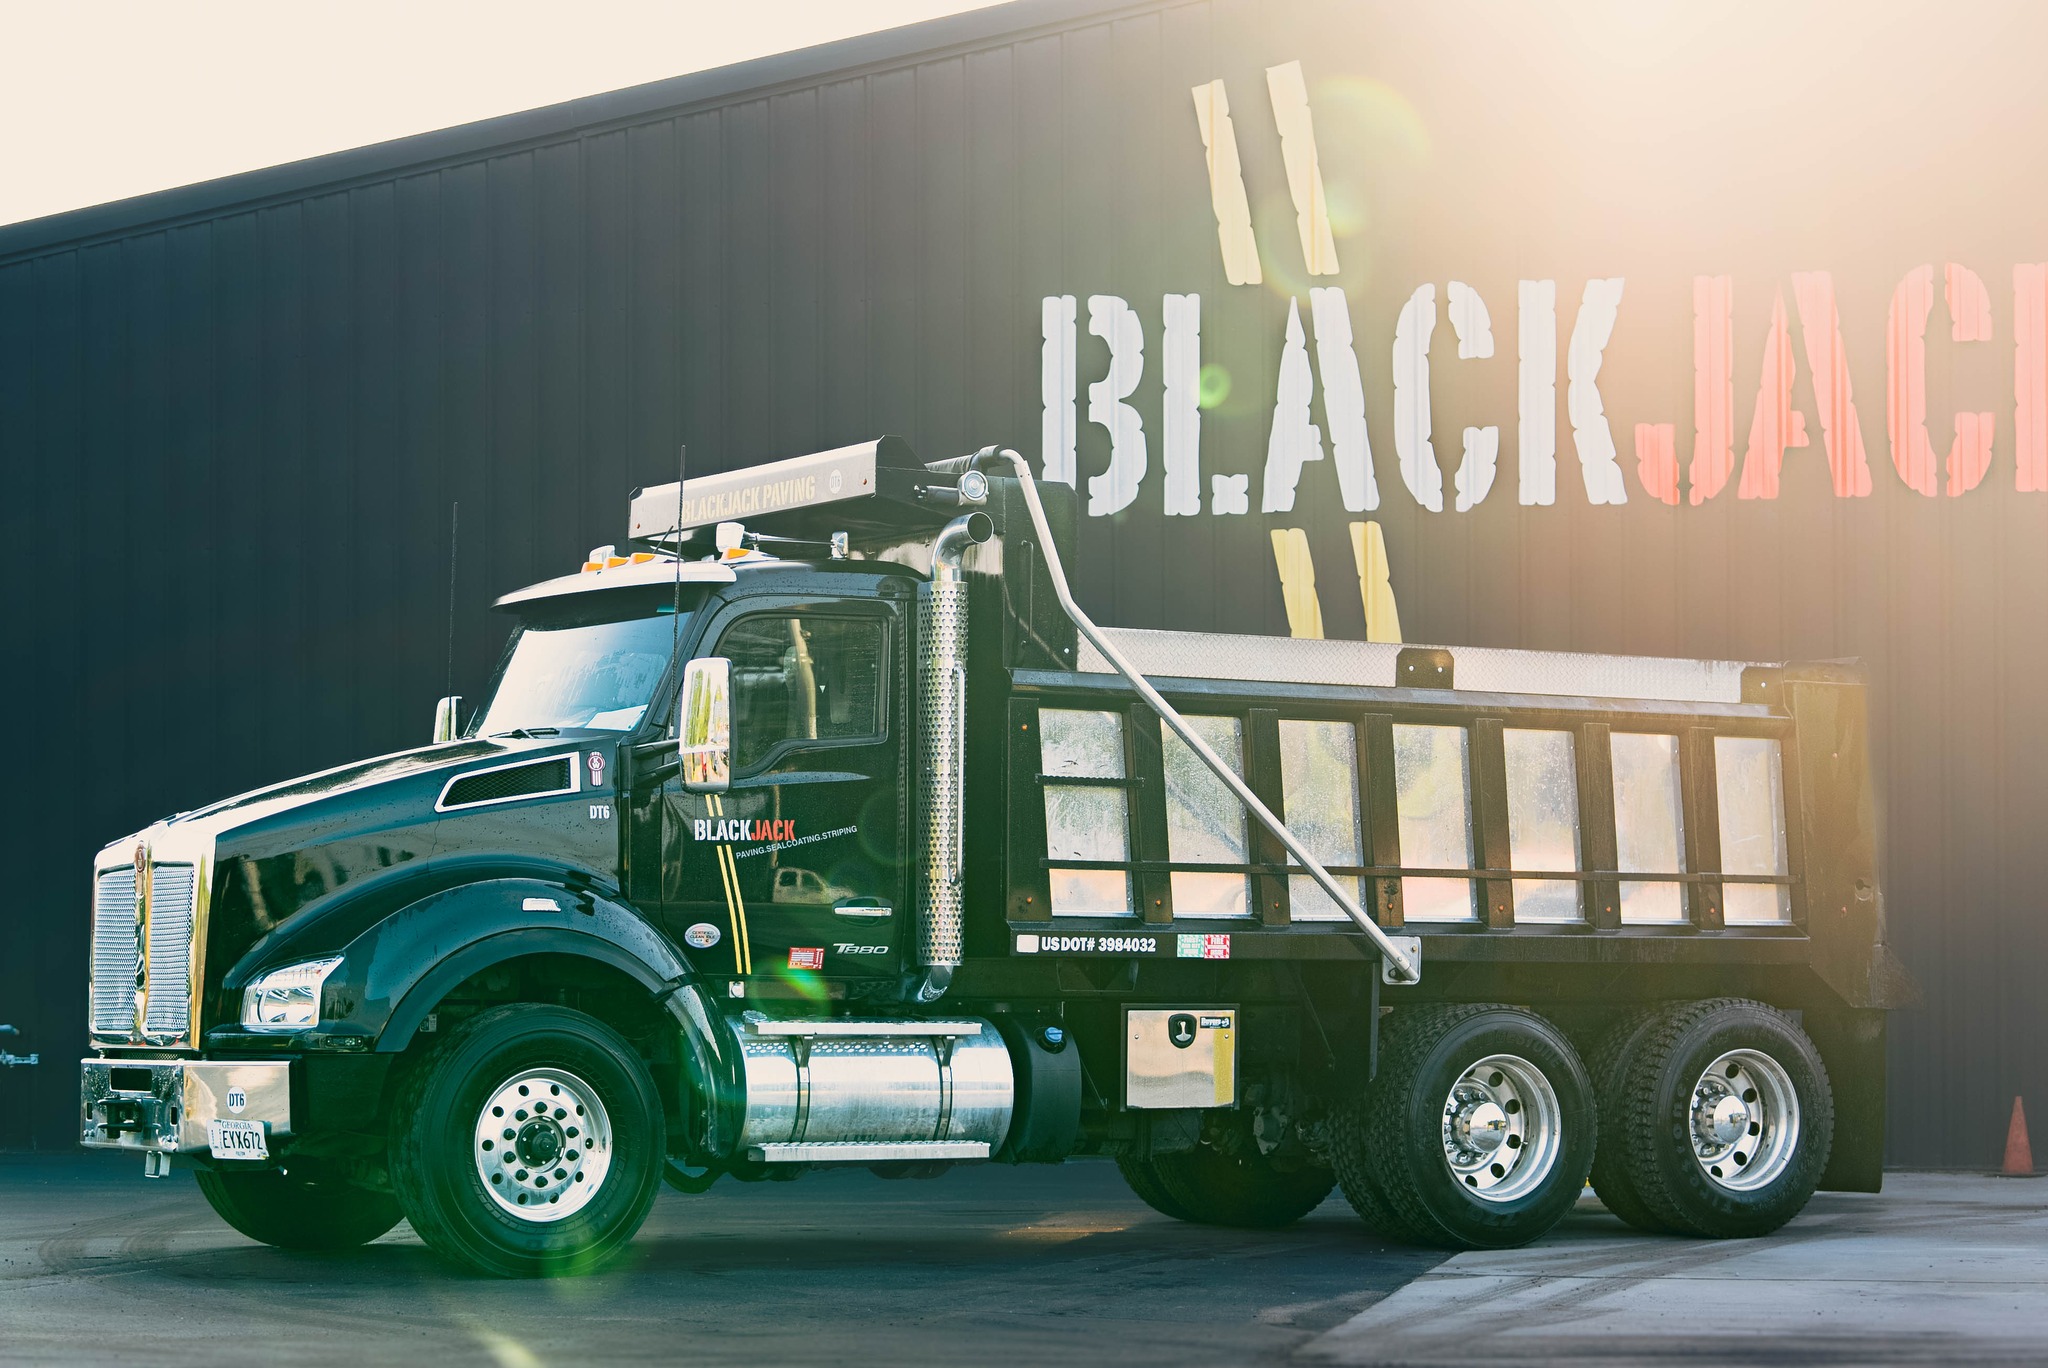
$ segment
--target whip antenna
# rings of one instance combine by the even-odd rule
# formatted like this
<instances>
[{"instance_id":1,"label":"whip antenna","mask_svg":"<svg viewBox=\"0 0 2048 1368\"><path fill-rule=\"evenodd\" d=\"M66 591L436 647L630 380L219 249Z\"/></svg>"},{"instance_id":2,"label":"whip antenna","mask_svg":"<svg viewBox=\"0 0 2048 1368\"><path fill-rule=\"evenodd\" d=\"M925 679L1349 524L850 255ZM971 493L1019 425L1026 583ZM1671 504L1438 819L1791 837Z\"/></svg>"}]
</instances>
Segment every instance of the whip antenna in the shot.
<instances>
[{"instance_id":1,"label":"whip antenna","mask_svg":"<svg viewBox=\"0 0 2048 1368\"><path fill-rule=\"evenodd\" d=\"M681 444L679 448L678 469L677 522L674 552L675 560L674 593L672 611L672 669L679 649L683 570L683 532L685 497L684 493L687 458L687 444Z\"/></svg>"},{"instance_id":2,"label":"whip antenna","mask_svg":"<svg viewBox=\"0 0 2048 1368\"><path fill-rule=\"evenodd\" d=\"M451 520L448 593L446 669L444 685L444 696L452 696L453 670L453 660L455 648L455 632L459 522L459 500L451 503Z\"/></svg>"}]
</instances>

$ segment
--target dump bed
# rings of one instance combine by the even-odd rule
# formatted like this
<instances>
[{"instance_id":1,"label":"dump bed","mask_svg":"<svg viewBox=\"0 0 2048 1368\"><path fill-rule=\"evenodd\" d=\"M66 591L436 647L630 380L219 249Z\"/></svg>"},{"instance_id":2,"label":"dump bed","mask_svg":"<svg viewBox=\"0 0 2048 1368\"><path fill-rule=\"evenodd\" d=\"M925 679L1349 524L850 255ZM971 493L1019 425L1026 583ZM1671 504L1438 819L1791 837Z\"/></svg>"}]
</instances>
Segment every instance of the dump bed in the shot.
<instances>
[{"instance_id":1,"label":"dump bed","mask_svg":"<svg viewBox=\"0 0 2048 1368\"><path fill-rule=\"evenodd\" d=\"M1426 993L1612 997L1618 970L1630 970L1622 996L1689 996L1754 987L1759 975L1789 999L1826 998L1857 1009L1891 1006L1908 990L1883 946L1861 675L1851 666L1664 659L1110 629L1106 635L1356 895L1380 928L1422 938ZM1013 953L1202 955L1287 960L1371 957L1365 938L1085 639L1073 671L1011 670L1005 757L1010 834L1004 897Z\"/></svg>"}]
</instances>

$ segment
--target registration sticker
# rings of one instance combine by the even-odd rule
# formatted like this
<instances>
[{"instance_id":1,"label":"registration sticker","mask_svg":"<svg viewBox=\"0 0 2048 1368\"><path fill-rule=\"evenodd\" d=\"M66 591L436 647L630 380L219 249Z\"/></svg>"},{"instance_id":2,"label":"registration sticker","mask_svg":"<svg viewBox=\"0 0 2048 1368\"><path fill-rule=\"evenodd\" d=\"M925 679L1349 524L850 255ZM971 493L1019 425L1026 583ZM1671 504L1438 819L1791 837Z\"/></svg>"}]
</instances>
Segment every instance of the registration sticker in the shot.
<instances>
[{"instance_id":1,"label":"registration sticker","mask_svg":"<svg viewBox=\"0 0 2048 1368\"><path fill-rule=\"evenodd\" d=\"M1178 958L1227 959L1231 958L1231 936L1227 934L1178 934L1176 952Z\"/></svg>"},{"instance_id":2,"label":"registration sticker","mask_svg":"<svg viewBox=\"0 0 2048 1368\"><path fill-rule=\"evenodd\" d=\"M789 950L788 965L790 969L811 970L820 970L824 969L825 955L824 947L793 947Z\"/></svg>"},{"instance_id":3,"label":"registration sticker","mask_svg":"<svg viewBox=\"0 0 2048 1368\"><path fill-rule=\"evenodd\" d=\"M208 1122L208 1134L211 1156L216 1159L262 1160L268 1158L266 1124L260 1121L224 1119L213 1119Z\"/></svg>"}]
</instances>

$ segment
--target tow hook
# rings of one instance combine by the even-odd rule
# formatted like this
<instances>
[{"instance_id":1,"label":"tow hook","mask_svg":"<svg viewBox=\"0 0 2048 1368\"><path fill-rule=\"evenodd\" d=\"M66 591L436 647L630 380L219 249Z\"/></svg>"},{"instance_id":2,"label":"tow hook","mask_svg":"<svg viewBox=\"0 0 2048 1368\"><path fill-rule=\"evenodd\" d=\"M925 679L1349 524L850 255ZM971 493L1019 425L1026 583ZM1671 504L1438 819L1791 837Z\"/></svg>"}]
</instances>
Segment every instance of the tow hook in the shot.
<instances>
[{"instance_id":1,"label":"tow hook","mask_svg":"<svg viewBox=\"0 0 2048 1368\"><path fill-rule=\"evenodd\" d=\"M145 1104L139 1101L109 1100L103 1104L105 1119L101 1128L110 1138L130 1131L140 1134L148 1133L152 1128L144 1114Z\"/></svg>"}]
</instances>

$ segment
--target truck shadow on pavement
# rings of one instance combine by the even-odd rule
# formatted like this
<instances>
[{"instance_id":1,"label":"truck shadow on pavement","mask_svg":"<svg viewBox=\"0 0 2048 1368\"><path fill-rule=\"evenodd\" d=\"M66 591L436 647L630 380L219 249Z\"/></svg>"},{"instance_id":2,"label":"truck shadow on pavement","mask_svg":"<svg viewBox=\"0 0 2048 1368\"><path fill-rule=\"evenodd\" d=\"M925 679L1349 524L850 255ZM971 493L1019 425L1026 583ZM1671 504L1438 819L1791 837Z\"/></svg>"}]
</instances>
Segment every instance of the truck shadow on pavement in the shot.
<instances>
[{"instance_id":1,"label":"truck shadow on pavement","mask_svg":"<svg viewBox=\"0 0 2048 1368\"><path fill-rule=\"evenodd\" d=\"M721 1187L699 1197L665 1193L625 1257L597 1276L518 1282L478 1277L438 1258L404 1225L364 1248L327 1254L279 1250L248 1242L221 1223L185 1176L155 1184L108 1173L1 1194L0 1297L0 1365L75 1361L75 1326L95 1325L93 1362L145 1355L162 1367L257 1363L264 1344L316 1345L294 1363L446 1362L502 1368L672 1354L679 1332L692 1336L691 1362L1098 1362L1191 1365L1278 1361L1443 1261L1444 1252L1387 1245L1336 1199L1285 1231L1241 1231L1176 1223L1137 1203L1109 1165L1081 1163L1044 1171L959 1171L928 1183L885 1182L860 1173L808 1175L801 1183Z\"/></svg>"}]
</instances>

